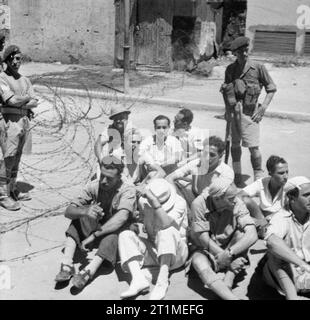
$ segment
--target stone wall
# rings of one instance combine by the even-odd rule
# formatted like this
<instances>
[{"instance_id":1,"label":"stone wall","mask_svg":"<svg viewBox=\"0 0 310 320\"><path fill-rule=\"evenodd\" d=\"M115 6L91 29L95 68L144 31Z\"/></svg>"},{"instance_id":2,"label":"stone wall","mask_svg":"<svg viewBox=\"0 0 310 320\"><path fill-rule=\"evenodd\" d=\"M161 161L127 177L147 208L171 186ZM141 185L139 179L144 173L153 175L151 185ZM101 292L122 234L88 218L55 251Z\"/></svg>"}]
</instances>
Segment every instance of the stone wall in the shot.
<instances>
[{"instance_id":1,"label":"stone wall","mask_svg":"<svg viewBox=\"0 0 310 320\"><path fill-rule=\"evenodd\" d=\"M114 0L8 0L11 18L10 42L19 45L25 54L35 61L60 61L64 63L99 64L113 64L114 54L115 22Z\"/></svg>"}]
</instances>

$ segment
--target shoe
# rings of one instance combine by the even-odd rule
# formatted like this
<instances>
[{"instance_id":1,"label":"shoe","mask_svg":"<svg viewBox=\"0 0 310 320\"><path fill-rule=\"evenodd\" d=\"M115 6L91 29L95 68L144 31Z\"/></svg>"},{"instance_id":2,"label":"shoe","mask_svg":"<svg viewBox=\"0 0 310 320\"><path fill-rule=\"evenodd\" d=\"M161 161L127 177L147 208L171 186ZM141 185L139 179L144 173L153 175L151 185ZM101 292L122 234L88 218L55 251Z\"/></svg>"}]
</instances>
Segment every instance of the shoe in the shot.
<instances>
[{"instance_id":1,"label":"shoe","mask_svg":"<svg viewBox=\"0 0 310 320\"><path fill-rule=\"evenodd\" d=\"M3 197L0 201L0 206L1 206L6 209L12 211L16 211L20 209L21 209L21 207L19 203L12 198L7 196L5 197Z\"/></svg>"},{"instance_id":2,"label":"shoe","mask_svg":"<svg viewBox=\"0 0 310 320\"><path fill-rule=\"evenodd\" d=\"M168 288L168 282L166 282L162 283L156 284L150 295L149 300L163 300L167 292Z\"/></svg>"},{"instance_id":3,"label":"shoe","mask_svg":"<svg viewBox=\"0 0 310 320\"><path fill-rule=\"evenodd\" d=\"M12 190L10 194L13 199L17 201L28 201L32 199L29 193L27 192L23 193L18 191L19 190L14 190L13 192Z\"/></svg>"},{"instance_id":4,"label":"shoe","mask_svg":"<svg viewBox=\"0 0 310 320\"><path fill-rule=\"evenodd\" d=\"M140 293L146 293L149 291L149 287L150 287L149 283L145 278L143 281L143 279L139 282L136 280L132 281L128 290L124 292L120 295L121 299L124 299L136 296L137 295Z\"/></svg>"},{"instance_id":5,"label":"shoe","mask_svg":"<svg viewBox=\"0 0 310 320\"><path fill-rule=\"evenodd\" d=\"M73 280L73 286L81 290L85 287L89 280L91 279L90 270L83 271L85 272L79 272L79 273L74 275Z\"/></svg>"},{"instance_id":6,"label":"shoe","mask_svg":"<svg viewBox=\"0 0 310 320\"><path fill-rule=\"evenodd\" d=\"M58 282L60 282L69 281L71 278L75 273L74 267L70 265L64 264L62 262L60 271L56 276L55 281ZM65 269L66 267L66 271Z\"/></svg>"}]
</instances>

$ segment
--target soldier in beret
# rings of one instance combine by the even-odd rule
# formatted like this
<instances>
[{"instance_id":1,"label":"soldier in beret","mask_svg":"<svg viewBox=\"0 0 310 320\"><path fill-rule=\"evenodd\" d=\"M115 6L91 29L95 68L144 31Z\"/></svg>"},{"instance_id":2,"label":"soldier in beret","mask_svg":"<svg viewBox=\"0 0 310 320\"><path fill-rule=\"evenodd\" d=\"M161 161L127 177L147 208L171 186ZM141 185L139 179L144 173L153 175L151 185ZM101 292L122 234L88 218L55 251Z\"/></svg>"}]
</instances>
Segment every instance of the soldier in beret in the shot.
<instances>
[{"instance_id":1,"label":"soldier in beret","mask_svg":"<svg viewBox=\"0 0 310 320\"><path fill-rule=\"evenodd\" d=\"M259 124L263 117L267 108L271 101L276 91L276 86L269 74L264 65L251 61L248 56L250 40L246 37L242 36L235 39L231 45L231 50L236 57L235 61L227 67L225 74L225 82L222 89L226 106L226 120L230 121L231 143L231 151L236 185L242 188L241 161L241 141L243 147L248 147L251 155L251 162L254 172L254 180L261 178L263 173L262 166L262 157L259 148ZM257 102L263 87L265 87L266 95L261 105ZM229 93L225 97L225 90L226 88Z\"/></svg>"}]
</instances>

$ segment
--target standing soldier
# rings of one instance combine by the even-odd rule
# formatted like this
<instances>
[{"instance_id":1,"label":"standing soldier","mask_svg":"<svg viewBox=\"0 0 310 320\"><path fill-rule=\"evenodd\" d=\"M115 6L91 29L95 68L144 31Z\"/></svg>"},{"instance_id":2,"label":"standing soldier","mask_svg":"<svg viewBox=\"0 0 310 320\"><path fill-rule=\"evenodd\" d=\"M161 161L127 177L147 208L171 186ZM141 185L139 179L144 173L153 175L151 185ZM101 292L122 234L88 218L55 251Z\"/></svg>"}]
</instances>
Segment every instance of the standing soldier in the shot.
<instances>
[{"instance_id":1,"label":"standing soldier","mask_svg":"<svg viewBox=\"0 0 310 320\"><path fill-rule=\"evenodd\" d=\"M266 69L264 65L251 61L248 57L250 39L243 36L235 39L231 45L231 49L236 57L236 61L228 66L225 73L225 82L222 86L221 90L224 97L226 108L226 120L230 125L226 128L231 131L231 146L232 162L235 175L235 182L237 186L242 186L241 157L241 140L243 147L248 147L251 155L251 162L254 172L254 181L262 177L262 157L259 148L259 124L263 117L267 108L271 101L276 91L276 86ZM258 99L263 86L267 94L262 104L258 104Z\"/></svg>"},{"instance_id":2,"label":"standing soldier","mask_svg":"<svg viewBox=\"0 0 310 320\"><path fill-rule=\"evenodd\" d=\"M20 161L25 140L29 130L29 119L33 113L31 109L37 107L38 101L36 97L31 83L29 79L19 74L19 70L21 63L21 50L15 45L11 45L4 50L3 61L6 65L5 71L0 74L0 94L2 102L1 111L3 118L1 121L1 146L4 160L2 162L0 168L0 205L9 210L16 210L20 209L19 201L30 200L29 194L25 193L21 193L17 190L16 181Z\"/></svg>"}]
</instances>

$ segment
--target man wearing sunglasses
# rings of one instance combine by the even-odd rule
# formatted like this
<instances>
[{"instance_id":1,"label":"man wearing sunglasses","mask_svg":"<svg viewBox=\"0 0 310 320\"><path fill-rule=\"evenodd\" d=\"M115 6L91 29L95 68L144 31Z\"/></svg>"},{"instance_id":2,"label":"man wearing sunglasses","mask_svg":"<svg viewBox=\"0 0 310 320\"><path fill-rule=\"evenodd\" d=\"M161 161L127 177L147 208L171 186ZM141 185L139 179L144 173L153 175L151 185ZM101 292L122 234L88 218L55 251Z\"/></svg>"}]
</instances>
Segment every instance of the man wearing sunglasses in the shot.
<instances>
[{"instance_id":1,"label":"man wearing sunglasses","mask_svg":"<svg viewBox=\"0 0 310 320\"><path fill-rule=\"evenodd\" d=\"M27 137L29 133L30 127L29 119L33 116L32 109L38 107L38 100L35 94L31 83L29 79L19 74L19 69L21 65L21 50L15 45L11 45L5 49L3 56L3 61L6 65L5 71L0 74L0 94L2 101L1 111L3 118L1 121L1 145L4 159L1 164L0 169L0 205L9 210L20 210L20 205L18 201L31 200L29 193L21 193L17 188L16 181L23 149Z\"/></svg>"}]
</instances>

